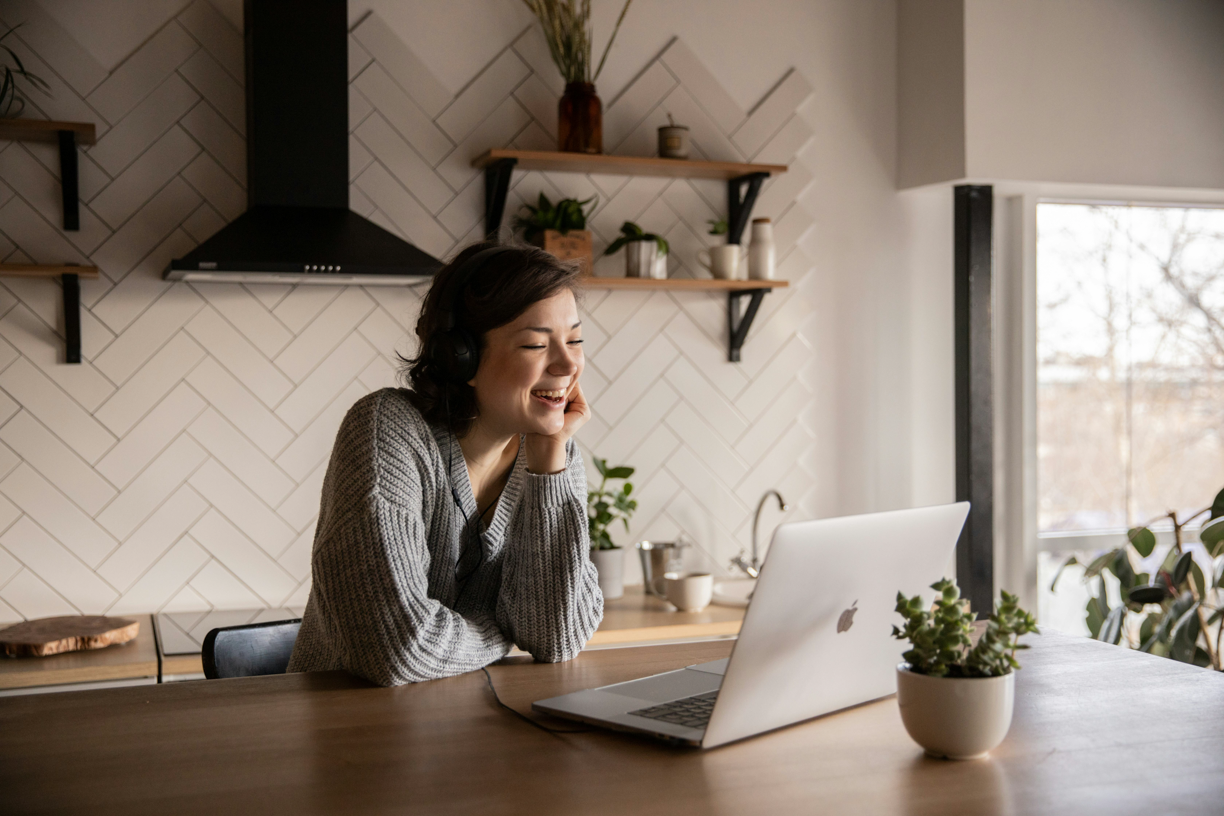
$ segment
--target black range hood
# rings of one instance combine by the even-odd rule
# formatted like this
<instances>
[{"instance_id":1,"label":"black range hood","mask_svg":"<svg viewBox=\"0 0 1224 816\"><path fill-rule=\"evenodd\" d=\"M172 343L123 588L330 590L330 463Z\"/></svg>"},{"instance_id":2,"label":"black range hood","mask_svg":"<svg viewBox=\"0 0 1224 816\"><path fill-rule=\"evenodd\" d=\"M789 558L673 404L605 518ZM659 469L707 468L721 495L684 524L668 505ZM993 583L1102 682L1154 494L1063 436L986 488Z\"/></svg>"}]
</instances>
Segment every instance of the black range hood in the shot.
<instances>
[{"instance_id":1,"label":"black range hood","mask_svg":"<svg viewBox=\"0 0 1224 816\"><path fill-rule=\"evenodd\" d=\"M166 279L236 282L400 285L418 283L434 274L443 263L349 209L347 0L246 0L244 14L248 211L180 259L172 260L165 274Z\"/></svg>"}]
</instances>

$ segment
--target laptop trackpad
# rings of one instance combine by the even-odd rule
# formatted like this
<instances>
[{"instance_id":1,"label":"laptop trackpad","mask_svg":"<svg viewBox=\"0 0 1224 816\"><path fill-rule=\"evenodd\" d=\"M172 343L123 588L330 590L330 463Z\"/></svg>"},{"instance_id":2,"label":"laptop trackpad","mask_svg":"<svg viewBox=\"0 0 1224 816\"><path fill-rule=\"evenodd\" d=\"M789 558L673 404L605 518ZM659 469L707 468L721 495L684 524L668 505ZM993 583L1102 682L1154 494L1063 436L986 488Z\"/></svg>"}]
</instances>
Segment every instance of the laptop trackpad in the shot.
<instances>
[{"instance_id":1,"label":"laptop trackpad","mask_svg":"<svg viewBox=\"0 0 1224 816\"><path fill-rule=\"evenodd\" d=\"M651 702L664 702L720 689L723 676L703 671L683 669L645 678L605 687L602 690Z\"/></svg>"}]
</instances>

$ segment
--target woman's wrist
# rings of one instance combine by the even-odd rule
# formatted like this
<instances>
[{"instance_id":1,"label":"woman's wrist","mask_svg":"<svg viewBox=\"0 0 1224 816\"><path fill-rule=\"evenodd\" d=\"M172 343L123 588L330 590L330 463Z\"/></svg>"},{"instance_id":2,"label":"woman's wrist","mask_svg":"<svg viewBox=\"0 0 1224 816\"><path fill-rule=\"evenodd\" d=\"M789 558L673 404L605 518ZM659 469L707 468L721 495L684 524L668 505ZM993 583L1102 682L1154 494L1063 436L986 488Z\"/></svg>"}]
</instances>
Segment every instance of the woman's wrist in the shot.
<instances>
[{"instance_id":1,"label":"woman's wrist","mask_svg":"<svg viewBox=\"0 0 1224 816\"><path fill-rule=\"evenodd\" d=\"M529 434L526 441L526 465L529 472L536 475L544 475L558 473L565 470L567 463L566 443L551 437Z\"/></svg>"}]
</instances>

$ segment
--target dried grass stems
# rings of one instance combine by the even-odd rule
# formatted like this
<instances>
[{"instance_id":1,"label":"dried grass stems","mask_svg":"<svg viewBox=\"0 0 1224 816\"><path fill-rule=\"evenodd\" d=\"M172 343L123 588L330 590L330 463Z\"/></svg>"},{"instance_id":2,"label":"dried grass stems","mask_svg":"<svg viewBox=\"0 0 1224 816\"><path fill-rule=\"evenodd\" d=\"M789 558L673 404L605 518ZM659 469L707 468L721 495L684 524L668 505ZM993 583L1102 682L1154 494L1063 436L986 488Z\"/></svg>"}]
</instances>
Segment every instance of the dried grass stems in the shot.
<instances>
[{"instance_id":1,"label":"dried grass stems","mask_svg":"<svg viewBox=\"0 0 1224 816\"><path fill-rule=\"evenodd\" d=\"M581 82L594 83L599 75L632 0L626 0L611 36L595 71L591 74L593 31L591 25L591 0L523 0L525 4L541 23L553 60L567 83Z\"/></svg>"}]
</instances>

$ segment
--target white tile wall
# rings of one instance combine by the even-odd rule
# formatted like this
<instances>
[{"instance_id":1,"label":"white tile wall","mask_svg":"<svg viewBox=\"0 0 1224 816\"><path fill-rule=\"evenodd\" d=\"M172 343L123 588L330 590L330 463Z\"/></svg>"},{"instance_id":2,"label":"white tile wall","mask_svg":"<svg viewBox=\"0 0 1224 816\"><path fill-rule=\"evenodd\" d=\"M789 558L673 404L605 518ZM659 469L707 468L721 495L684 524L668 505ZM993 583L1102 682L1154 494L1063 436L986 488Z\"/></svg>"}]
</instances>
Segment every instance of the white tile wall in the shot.
<instances>
[{"instance_id":1,"label":"white tile wall","mask_svg":"<svg viewBox=\"0 0 1224 816\"><path fill-rule=\"evenodd\" d=\"M5 24L28 21L11 40L24 61L53 84L54 98L34 97L29 115L95 121L101 138L81 155L81 232L60 231L56 154L44 145L0 142L0 259L94 262L103 276L83 285L83 364L62 365L58 292L50 282L0 278L0 620L79 612L129 613L302 605L310 588L309 559L319 494L335 429L353 400L394 380L396 351L410 353L419 293L408 289L169 284L160 278L165 265L246 209L242 35L206 0L190 4L109 74L32 1L8 0L0 9ZM694 153L707 158L791 163L791 172L766 184L756 214L774 217L783 272L796 285L768 297L739 365L726 363L726 299L699 294L590 291L584 304L588 359L586 382L596 413L579 437L587 454L635 465L640 509L623 543L687 531L699 544L694 565L719 570L748 539L751 511L764 488L781 487L799 518L815 512L810 384L812 306L802 282L813 266L802 246L814 219L798 200L815 178L798 157L813 133L796 111L812 94L806 79L792 71L750 111L745 112L678 38L614 98L605 100L605 147L609 152L653 154L655 128L671 114L693 128ZM375 14L358 23L350 37L352 206L437 256L448 256L482 235L483 181L469 159L493 146L551 148L561 84L537 30L528 29L453 96ZM671 275L705 276L694 262L696 250L713 242L704 222L725 212L725 189L719 182L515 172L507 213L538 195L600 197L592 222L598 252L632 219L672 241ZM622 259L599 260L597 273L620 275Z\"/></svg>"}]
</instances>

